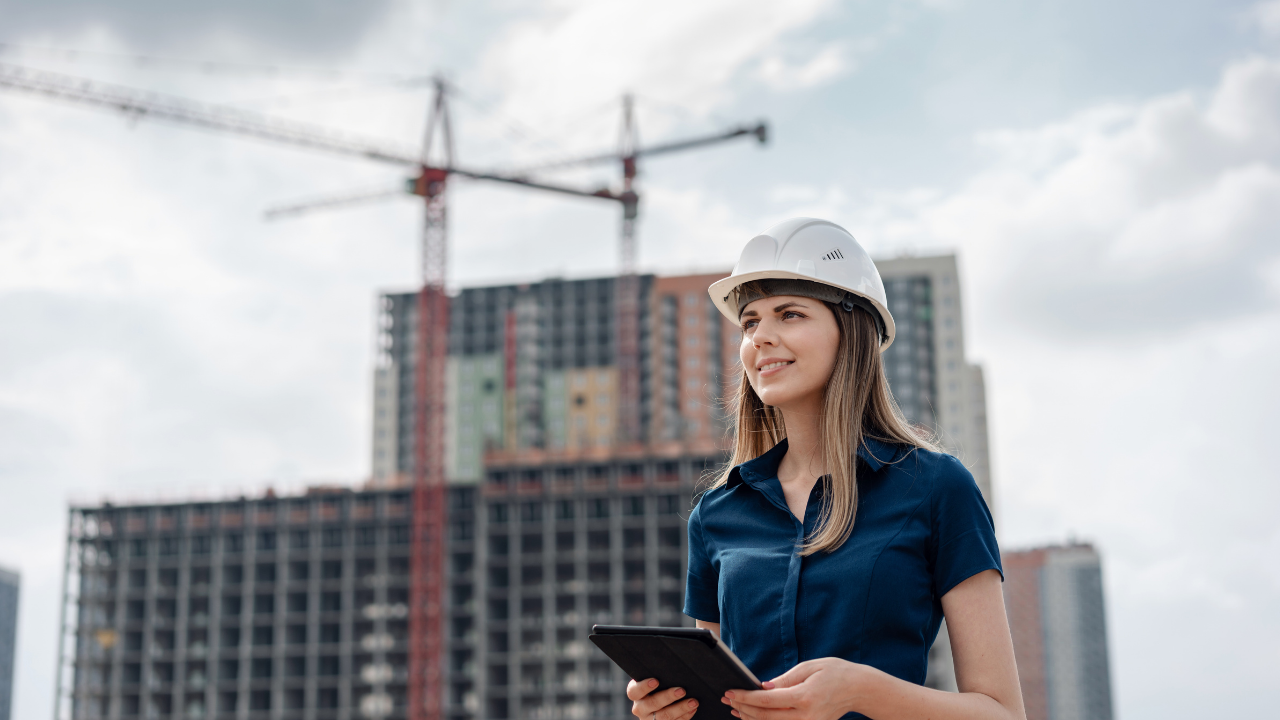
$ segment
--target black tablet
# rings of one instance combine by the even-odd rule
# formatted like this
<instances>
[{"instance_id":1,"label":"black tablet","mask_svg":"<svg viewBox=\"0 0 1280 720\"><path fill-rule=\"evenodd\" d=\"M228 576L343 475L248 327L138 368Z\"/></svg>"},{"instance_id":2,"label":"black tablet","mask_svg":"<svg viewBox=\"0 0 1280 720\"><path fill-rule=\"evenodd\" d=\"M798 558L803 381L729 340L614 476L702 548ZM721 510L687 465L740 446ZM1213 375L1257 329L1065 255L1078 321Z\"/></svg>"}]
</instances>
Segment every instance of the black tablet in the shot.
<instances>
[{"instance_id":1,"label":"black tablet","mask_svg":"<svg viewBox=\"0 0 1280 720\"><path fill-rule=\"evenodd\" d=\"M656 678L659 682L658 690L674 687L684 688L687 696L698 700L697 720L723 719L734 720L729 707L721 702L724 692L733 689L760 689L761 683L742 662L709 630L700 628L643 627L594 625L589 639L635 681Z\"/></svg>"}]
</instances>

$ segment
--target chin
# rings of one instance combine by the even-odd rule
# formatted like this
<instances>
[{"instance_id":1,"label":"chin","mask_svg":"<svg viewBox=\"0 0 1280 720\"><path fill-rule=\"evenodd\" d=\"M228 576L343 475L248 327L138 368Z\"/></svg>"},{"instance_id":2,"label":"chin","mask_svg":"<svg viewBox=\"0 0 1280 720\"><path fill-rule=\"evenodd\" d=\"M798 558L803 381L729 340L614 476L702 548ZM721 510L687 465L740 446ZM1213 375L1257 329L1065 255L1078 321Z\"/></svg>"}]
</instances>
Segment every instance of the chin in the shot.
<instances>
[{"instance_id":1,"label":"chin","mask_svg":"<svg viewBox=\"0 0 1280 720\"><path fill-rule=\"evenodd\" d=\"M769 388L762 391L757 391L757 395L765 405L778 407L785 405L792 401L797 397L796 393L784 388Z\"/></svg>"}]
</instances>

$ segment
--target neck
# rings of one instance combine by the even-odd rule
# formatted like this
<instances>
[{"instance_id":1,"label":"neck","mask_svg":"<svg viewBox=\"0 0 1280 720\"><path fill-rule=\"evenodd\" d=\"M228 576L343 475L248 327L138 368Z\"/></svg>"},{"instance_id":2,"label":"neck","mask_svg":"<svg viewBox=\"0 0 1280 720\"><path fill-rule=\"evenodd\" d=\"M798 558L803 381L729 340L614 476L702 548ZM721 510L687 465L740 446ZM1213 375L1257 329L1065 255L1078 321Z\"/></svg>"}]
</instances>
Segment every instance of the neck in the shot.
<instances>
[{"instance_id":1,"label":"neck","mask_svg":"<svg viewBox=\"0 0 1280 720\"><path fill-rule=\"evenodd\" d=\"M779 408L784 420L788 444L788 448L779 468L779 478L785 480L800 478L812 480L828 472L821 454L820 422L822 409L822 397L816 397L801 403L797 403Z\"/></svg>"}]
</instances>

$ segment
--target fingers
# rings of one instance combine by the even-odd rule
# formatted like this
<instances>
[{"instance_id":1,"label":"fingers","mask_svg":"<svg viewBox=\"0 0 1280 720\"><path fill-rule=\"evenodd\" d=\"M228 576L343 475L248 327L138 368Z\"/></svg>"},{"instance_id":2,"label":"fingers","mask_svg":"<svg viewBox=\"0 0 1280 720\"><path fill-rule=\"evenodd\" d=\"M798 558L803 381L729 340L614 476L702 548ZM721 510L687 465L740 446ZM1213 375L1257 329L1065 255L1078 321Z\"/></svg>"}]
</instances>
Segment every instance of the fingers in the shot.
<instances>
[{"instance_id":1,"label":"fingers","mask_svg":"<svg viewBox=\"0 0 1280 720\"><path fill-rule=\"evenodd\" d=\"M782 675L765 684L774 688L787 688L792 687L801 683L814 674L822 669L821 665L812 661L805 661L793 667Z\"/></svg>"},{"instance_id":2,"label":"fingers","mask_svg":"<svg viewBox=\"0 0 1280 720\"><path fill-rule=\"evenodd\" d=\"M780 688L776 689L755 691L734 690L726 692L726 697L735 708L741 705L762 708L790 708L801 707L804 690L796 688Z\"/></svg>"},{"instance_id":3,"label":"fingers","mask_svg":"<svg viewBox=\"0 0 1280 720\"><path fill-rule=\"evenodd\" d=\"M646 694L654 687L642 681L640 690L634 690L628 685L628 697L632 697L634 693L642 693L641 697L633 701L632 714L643 720L680 720L687 715L692 715L691 711L696 709L698 701L691 699L680 702L687 695L683 688L671 688L651 694Z\"/></svg>"},{"instance_id":4,"label":"fingers","mask_svg":"<svg viewBox=\"0 0 1280 720\"><path fill-rule=\"evenodd\" d=\"M802 717L798 710L792 709L765 709L746 706L741 707L743 708L731 710L731 714L735 717L744 720L797 720Z\"/></svg>"},{"instance_id":5,"label":"fingers","mask_svg":"<svg viewBox=\"0 0 1280 720\"><path fill-rule=\"evenodd\" d=\"M788 720L798 716L797 707L800 701L797 691L788 690L747 691L736 690L727 692L721 701L733 708L732 713L735 717L745 720Z\"/></svg>"},{"instance_id":6,"label":"fingers","mask_svg":"<svg viewBox=\"0 0 1280 720\"><path fill-rule=\"evenodd\" d=\"M691 699L678 705L673 705L672 709L680 710L680 714L672 718L663 718L663 712L658 712L657 717L661 720L687 720L692 717L697 712L698 706L698 701Z\"/></svg>"},{"instance_id":7,"label":"fingers","mask_svg":"<svg viewBox=\"0 0 1280 720\"><path fill-rule=\"evenodd\" d=\"M655 689L658 685L658 680L650 678L639 682L632 680L629 681L626 692L628 698L634 702L639 700L647 695Z\"/></svg>"},{"instance_id":8,"label":"fingers","mask_svg":"<svg viewBox=\"0 0 1280 720\"><path fill-rule=\"evenodd\" d=\"M658 711L653 716L655 720L686 720L690 717L694 716L694 712L698 712L698 702L694 698L690 698L683 702L674 702Z\"/></svg>"},{"instance_id":9,"label":"fingers","mask_svg":"<svg viewBox=\"0 0 1280 720\"><path fill-rule=\"evenodd\" d=\"M675 720L680 715L692 707L696 707L697 701L692 699L684 700L686 692L683 688L670 688L643 700L636 705L647 705L642 712L649 713L655 713L651 720Z\"/></svg>"},{"instance_id":10,"label":"fingers","mask_svg":"<svg viewBox=\"0 0 1280 720\"><path fill-rule=\"evenodd\" d=\"M656 720L686 720L691 717L696 713L698 705L698 701L694 699L688 699L688 700L670 705L663 709L658 711L655 715Z\"/></svg>"}]
</instances>

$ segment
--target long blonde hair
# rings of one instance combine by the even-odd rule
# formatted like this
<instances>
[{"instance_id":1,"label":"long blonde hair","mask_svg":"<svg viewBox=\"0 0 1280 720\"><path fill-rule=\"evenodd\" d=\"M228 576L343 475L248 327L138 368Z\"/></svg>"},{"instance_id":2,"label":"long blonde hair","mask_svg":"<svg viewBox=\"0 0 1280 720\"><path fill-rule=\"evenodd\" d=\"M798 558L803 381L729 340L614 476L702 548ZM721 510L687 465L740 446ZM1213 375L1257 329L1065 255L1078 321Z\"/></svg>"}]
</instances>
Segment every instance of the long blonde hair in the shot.
<instances>
[{"instance_id":1,"label":"long blonde hair","mask_svg":"<svg viewBox=\"0 0 1280 720\"><path fill-rule=\"evenodd\" d=\"M820 451L830 474L819 480L825 484L822 505L816 529L800 550L800 555L834 551L848 539L853 528L858 502L856 475L857 450L868 436L890 443L940 451L930 431L909 424L893 397L883 367L874 319L859 307L850 312L830 303L824 303L833 312L840 335L835 364L824 392L823 410L819 423ZM734 448L731 459L710 485L711 489L725 485L733 467L764 454L787 436L781 410L764 404L749 383L746 373L741 370L738 392L729 402L729 415L734 418Z\"/></svg>"}]
</instances>

